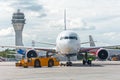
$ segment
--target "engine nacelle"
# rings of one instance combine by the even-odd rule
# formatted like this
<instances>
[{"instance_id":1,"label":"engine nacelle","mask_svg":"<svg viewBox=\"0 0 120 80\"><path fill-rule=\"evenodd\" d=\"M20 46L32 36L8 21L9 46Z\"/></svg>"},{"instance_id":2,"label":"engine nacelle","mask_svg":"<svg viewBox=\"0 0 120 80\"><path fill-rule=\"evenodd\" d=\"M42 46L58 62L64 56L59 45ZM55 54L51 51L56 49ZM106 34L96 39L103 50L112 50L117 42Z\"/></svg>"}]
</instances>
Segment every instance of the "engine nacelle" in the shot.
<instances>
[{"instance_id":1,"label":"engine nacelle","mask_svg":"<svg viewBox=\"0 0 120 80\"><path fill-rule=\"evenodd\" d=\"M98 58L98 59L102 60L106 60L109 56L109 54L107 50L102 48L98 50L97 49L96 55Z\"/></svg>"},{"instance_id":2,"label":"engine nacelle","mask_svg":"<svg viewBox=\"0 0 120 80\"><path fill-rule=\"evenodd\" d=\"M37 52L34 50L29 50L28 52L27 50L26 57L29 58L34 58L38 56Z\"/></svg>"}]
</instances>

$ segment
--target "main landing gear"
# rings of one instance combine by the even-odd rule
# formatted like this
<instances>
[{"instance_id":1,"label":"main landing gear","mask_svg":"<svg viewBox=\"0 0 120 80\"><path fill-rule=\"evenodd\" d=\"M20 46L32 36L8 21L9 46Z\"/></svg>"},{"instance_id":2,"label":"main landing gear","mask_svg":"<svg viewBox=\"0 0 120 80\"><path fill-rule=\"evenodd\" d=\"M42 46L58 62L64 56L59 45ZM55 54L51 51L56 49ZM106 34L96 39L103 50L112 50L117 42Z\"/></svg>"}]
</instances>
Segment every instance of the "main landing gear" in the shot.
<instances>
[{"instance_id":1,"label":"main landing gear","mask_svg":"<svg viewBox=\"0 0 120 80\"><path fill-rule=\"evenodd\" d=\"M88 53L86 52L83 59L83 65L88 64L90 67L92 64L92 58L88 58ZM70 56L69 55L65 56L67 57L67 61L66 64L61 63L61 67L62 65L65 66L72 66L72 61L71 63Z\"/></svg>"}]
</instances>

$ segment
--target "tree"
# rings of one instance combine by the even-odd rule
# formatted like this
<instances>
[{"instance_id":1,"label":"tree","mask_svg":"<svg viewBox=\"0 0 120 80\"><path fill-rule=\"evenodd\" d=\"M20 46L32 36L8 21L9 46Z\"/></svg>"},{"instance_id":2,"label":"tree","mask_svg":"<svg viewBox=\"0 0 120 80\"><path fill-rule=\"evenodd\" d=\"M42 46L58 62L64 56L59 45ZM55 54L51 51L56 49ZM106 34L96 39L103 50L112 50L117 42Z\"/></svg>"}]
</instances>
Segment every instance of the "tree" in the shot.
<instances>
[{"instance_id":1,"label":"tree","mask_svg":"<svg viewBox=\"0 0 120 80\"><path fill-rule=\"evenodd\" d=\"M10 54L13 58L14 54L16 54L15 51L15 49L5 49L4 51L0 51L0 56L4 57L5 58L11 57L10 56ZM13 55L11 55L12 53ZM9 55L9 56L8 57L8 55Z\"/></svg>"}]
</instances>

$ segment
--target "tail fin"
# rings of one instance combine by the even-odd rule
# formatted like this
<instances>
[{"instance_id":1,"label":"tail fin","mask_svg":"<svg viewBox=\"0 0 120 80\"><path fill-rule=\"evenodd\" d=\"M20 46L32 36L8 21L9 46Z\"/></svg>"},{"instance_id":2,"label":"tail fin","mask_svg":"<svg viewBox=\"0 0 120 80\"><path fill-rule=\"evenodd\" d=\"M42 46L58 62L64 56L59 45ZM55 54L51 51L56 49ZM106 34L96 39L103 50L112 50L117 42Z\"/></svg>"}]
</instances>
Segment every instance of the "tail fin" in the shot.
<instances>
[{"instance_id":1,"label":"tail fin","mask_svg":"<svg viewBox=\"0 0 120 80\"><path fill-rule=\"evenodd\" d=\"M90 47L94 47L95 45L94 41L91 35L89 35Z\"/></svg>"},{"instance_id":2,"label":"tail fin","mask_svg":"<svg viewBox=\"0 0 120 80\"><path fill-rule=\"evenodd\" d=\"M66 8L64 11L64 30L66 30Z\"/></svg>"}]
</instances>

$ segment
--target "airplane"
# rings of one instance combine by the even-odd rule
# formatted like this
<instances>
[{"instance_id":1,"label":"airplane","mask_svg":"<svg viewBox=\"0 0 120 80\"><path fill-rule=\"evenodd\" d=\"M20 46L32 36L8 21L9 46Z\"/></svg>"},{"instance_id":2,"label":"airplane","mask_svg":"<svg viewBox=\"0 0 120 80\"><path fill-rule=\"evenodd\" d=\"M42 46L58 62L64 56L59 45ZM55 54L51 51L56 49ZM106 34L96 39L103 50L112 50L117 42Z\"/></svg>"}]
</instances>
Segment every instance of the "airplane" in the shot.
<instances>
[{"instance_id":1,"label":"airplane","mask_svg":"<svg viewBox=\"0 0 120 80\"><path fill-rule=\"evenodd\" d=\"M86 56L84 57L86 59L83 59L83 64L84 64L88 63L86 64L91 65L91 60L87 60L87 57L86 57L88 54L89 53L94 53L92 54L96 55L97 58L101 60L104 60L108 58L109 54L106 50L105 48L107 47L91 47L85 48L87 47L80 47L82 46L80 45L85 43L80 43L80 39L77 33L71 30L67 30L66 27L66 10L64 14L65 15L64 20L65 25L64 28L66 29L59 34L58 35L56 41L55 48L51 48L51 49L49 48L35 47L19 46L0 46L0 47L4 48L5 47L11 48L24 49L29 49L26 53L25 55L29 58L33 57L37 57L38 55L36 51L37 50L39 50L46 51L47 55L49 53L54 53L66 56L67 58L67 60L66 65L68 66L72 66L72 63L70 57L75 56L75 55L85 53ZM87 43L89 42L84 42Z\"/></svg>"},{"instance_id":2,"label":"airplane","mask_svg":"<svg viewBox=\"0 0 120 80\"><path fill-rule=\"evenodd\" d=\"M91 53L95 55L96 55L97 58L101 60L106 60L109 56L110 55L104 47L90 47L86 48L84 47L80 47L81 43L80 44L80 39L78 35L78 34L71 30L64 30L66 31L62 31L58 36L56 40L56 48L52 49L54 48L48 49L50 48L35 47L19 46L0 46L0 47L4 48L7 47L23 49L29 49L26 53L25 55L29 58L33 57L37 57L38 55L36 51L36 50L40 50L45 51L48 53L54 53L66 56L67 58L67 60L66 65L68 66L72 66L72 61L71 63L70 57L74 56L78 54L86 53L87 56L87 53ZM91 62L86 59L84 59L83 62L83 64L87 63L88 65L92 65L91 64ZM89 61L90 63L88 63Z\"/></svg>"}]
</instances>

